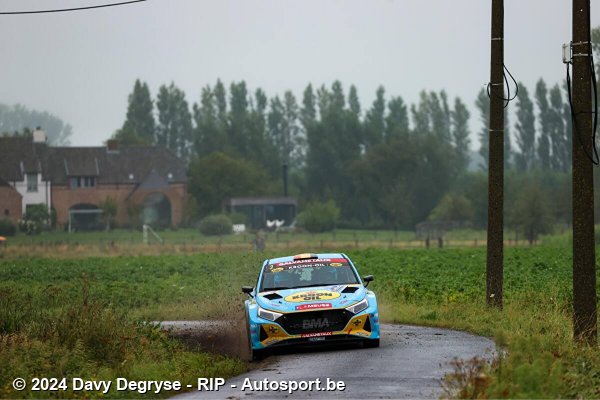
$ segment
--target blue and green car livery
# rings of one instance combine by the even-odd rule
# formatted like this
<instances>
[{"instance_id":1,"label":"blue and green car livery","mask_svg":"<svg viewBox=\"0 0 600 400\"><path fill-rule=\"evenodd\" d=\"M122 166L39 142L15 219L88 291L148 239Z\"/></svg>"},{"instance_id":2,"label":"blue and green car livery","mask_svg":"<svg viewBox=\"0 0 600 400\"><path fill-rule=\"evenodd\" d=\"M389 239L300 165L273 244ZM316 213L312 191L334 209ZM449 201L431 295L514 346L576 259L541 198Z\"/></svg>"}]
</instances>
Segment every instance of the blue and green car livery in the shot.
<instances>
[{"instance_id":1,"label":"blue and green car livery","mask_svg":"<svg viewBox=\"0 0 600 400\"><path fill-rule=\"evenodd\" d=\"M379 347L379 318L376 297L367 287L373 276L366 276L361 280L352 262L345 254L334 253L330 254L303 254L266 260L263 264L259 275L256 287L243 287L242 291L250 296L245 302L246 324L252 359L259 359L264 357L266 351L275 347L299 344L324 344L345 341L360 341L367 347Z\"/></svg>"}]
</instances>

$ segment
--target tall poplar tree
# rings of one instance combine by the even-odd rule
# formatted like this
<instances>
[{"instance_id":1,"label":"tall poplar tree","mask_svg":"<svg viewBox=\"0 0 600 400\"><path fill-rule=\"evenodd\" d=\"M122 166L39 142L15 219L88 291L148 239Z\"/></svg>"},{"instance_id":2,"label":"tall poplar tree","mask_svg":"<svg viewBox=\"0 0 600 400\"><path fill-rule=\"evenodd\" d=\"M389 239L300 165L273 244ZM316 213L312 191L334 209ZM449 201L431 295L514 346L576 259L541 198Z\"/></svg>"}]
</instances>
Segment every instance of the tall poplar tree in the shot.
<instances>
[{"instance_id":1,"label":"tall poplar tree","mask_svg":"<svg viewBox=\"0 0 600 400\"><path fill-rule=\"evenodd\" d=\"M564 106L560 88L557 84L550 90L549 97L549 133L552 145L552 149L551 166L553 170L565 172L570 169L570 153L568 149L570 143L567 137L567 132L564 120L562 114Z\"/></svg>"},{"instance_id":2,"label":"tall poplar tree","mask_svg":"<svg viewBox=\"0 0 600 400\"><path fill-rule=\"evenodd\" d=\"M230 96L228 126L228 140L236 155L244 158L246 157L251 158L249 152L248 144L249 140L248 124L249 108L247 87L244 81L237 83L233 82L230 86Z\"/></svg>"},{"instance_id":3,"label":"tall poplar tree","mask_svg":"<svg viewBox=\"0 0 600 400\"><path fill-rule=\"evenodd\" d=\"M540 79L536 85L535 97L538 110L539 134L537 140L537 151L539 166L544 170L549 170L551 166L551 148L552 148L550 127L552 123L551 118L550 106L548 100L548 93L546 85L543 79Z\"/></svg>"},{"instance_id":4,"label":"tall poplar tree","mask_svg":"<svg viewBox=\"0 0 600 400\"><path fill-rule=\"evenodd\" d=\"M386 142L389 142L393 140L408 136L410 133L408 110L406 105L402 97L398 96L396 97L392 97L388 103L388 113L385 120L386 124Z\"/></svg>"},{"instance_id":5,"label":"tall poplar tree","mask_svg":"<svg viewBox=\"0 0 600 400\"><path fill-rule=\"evenodd\" d=\"M385 134L385 112L386 108L385 93L383 86L378 86L376 93L376 97L370 109L367 111L364 122L365 140L365 145L367 149L372 147L382 142Z\"/></svg>"},{"instance_id":6,"label":"tall poplar tree","mask_svg":"<svg viewBox=\"0 0 600 400\"><path fill-rule=\"evenodd\" d=\"M169 86L162 85L157 96L158 124L155 131L155 143L163 146L173 151L179 157L184 160L189 160L191 154L192 134L192 118L184 92L171 83Z\"/></svg>"},{"instance_id":7,"label":"tall poplar tree","mask_svg":"<svg viewBox=\"0 0 600 400\"><path fill-rule=\"evenodd\" d=\"M201 92L200 104L194 104L193 109L193 115L195 126L193 133L193 139L195 156L202 157L217 151L223 151L224 147L224 139L222 130L219 129L219 125L214 94L210 86L206 86Z\"/></svg>"},{"instance_id":8,"label":"tall poplar tree","mask_svg":"<svg viewBox=\"0 0 600 400\"><path fill-rule=\"evenodd\" d=\"M533 104L529 96L529 92L524 84L520 82L519 87L520 89L517 98L517 113L517 121L515 126L516 134L516 142L518 150L515 154L515 165L518 171L528 171L533 167L535 159L535 117Z\"/></svg>"},{"instance_id":9,"label":"tall poplar tree","mask_svg":"<svg viewBox=\"0 0 600 400\"><path fill-rule=\"evenodd\" d=\"M469 122L470 114L465 104L461 101L459 97L456 97L453 110L451 111L452 131L451 129L452 143L456 151L457 157L458 170L465 172L468 166L470 159L470 139Z\"/></svg>"},{"instance_id":10,"label":"tall poplar tree","mask_svg":"<svg viewBox=\"0 0 600 400\"><path fill-rule=\"evenodd\" d=\"M432 133L432 127L430 118L431 114L430 106L429 95L426 91L421 91L418 105L412 104L411 107L411 111L413 122L413 133L420 135L427 135Z\"/></svg>"},{"instance_id":11,"label":"tall poplar tree","mask_svg":"<svg viewBox=\"0 0 600 400\"><path fill-rule=\"evenodd\" d=\"M124 144L137 144L144 143L149 144L154 143L155 137L155 121L153 113L153 103L148 86L145 82L143 83L138 79L136 79L132 93L128 97L128 106L125 120L122 128L115 133L115 138L119 140Z\"/></svg>"},{"instance_id":12,"label":"tall poplar tree","mask_svg":"<svg viewBox=\"0 0 600 400\"><path fill-rule=\"evenodd\" d=\"M481 89L478 94L475 104L479 112L480 121L482 126L479 132L480 145L479 152L483 162L480 164L480 168L485 171L488 169L489 143L489 98L484 89Z\"/></svg>"}]
</instances>

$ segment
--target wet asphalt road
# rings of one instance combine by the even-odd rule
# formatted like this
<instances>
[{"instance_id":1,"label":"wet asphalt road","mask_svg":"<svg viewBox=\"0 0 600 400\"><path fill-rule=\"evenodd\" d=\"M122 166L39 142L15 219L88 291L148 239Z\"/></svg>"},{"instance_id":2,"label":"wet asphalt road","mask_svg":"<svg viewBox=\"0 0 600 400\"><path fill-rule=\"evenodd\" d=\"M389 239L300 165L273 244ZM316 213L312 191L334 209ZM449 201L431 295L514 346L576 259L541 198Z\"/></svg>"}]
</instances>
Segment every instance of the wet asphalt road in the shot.
<instances>
[{"instance_id":1,"label":"wet asphalt road","mask_svg":"<svg viewBox=\"0 0 600 400\"><path fill-rule=\"evenodd\" d=\"M227 399L299 398L438 398L442 393L441 380L445 373L453 371L449 362L455 358L467 360L477 356L491 359L494 354L494 343L490 339L452 330L401 325L381 324L381 347L373 349L366 349L348 346L331 350L319 349L297 352L289 352L269 357L257 365L257 368L245 374L229 379L219 391L207 392L197 390L176 396L177 399L214 398ZM264 379L281 381L288 380L298 381L319 378L324 382L327 378L344 381L347 388L343 391L328 392L326 391L308 392L297 391L292 394L271 391L255 392L241 390L246 378L256 382ZM202 321L185 323L185 329L204 329L206 323ZM163 322L166 327L181 328L182 322Z\"/></svg>"}]
</instances>

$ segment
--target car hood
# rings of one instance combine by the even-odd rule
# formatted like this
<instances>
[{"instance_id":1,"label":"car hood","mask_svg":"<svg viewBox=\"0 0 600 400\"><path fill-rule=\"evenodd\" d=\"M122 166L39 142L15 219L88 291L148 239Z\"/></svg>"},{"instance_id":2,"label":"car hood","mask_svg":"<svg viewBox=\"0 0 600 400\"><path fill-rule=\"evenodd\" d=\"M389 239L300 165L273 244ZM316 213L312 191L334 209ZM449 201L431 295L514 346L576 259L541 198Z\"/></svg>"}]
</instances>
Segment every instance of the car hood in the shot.
<instances>
[{"instance_id":1,"label":"car hood","mask_svg":"<svg viewBox=\"0 0 600 400\"><path fill-rule=\"evenodd\" d=\"M360 284L351 284L349 285L333 285L314 287L289 289L263 292L259 293L256 297L257 304L261 307L265 309L281 312L308 311L317 309L340 308L347 307L365 298L367 292L364 286Z\"/></svg>"}]
</instances>

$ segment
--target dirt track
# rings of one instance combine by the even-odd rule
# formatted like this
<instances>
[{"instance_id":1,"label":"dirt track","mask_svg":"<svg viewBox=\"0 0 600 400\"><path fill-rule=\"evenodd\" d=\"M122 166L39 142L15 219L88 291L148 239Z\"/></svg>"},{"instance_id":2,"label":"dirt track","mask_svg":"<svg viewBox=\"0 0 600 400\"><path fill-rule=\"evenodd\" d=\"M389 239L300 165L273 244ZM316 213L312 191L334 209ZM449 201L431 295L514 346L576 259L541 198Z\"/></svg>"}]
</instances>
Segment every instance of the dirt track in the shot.
<instances>
[{"instance_id":1,"label":"dirt track","mask_svg":"<svg viewBox=\"0 0 600 400\"><path fill-rule=\"evenodd\" d=\"M258 364L257 368L243 375L229 379L218 392L201 392L195 391L177 396L178 399L209 398L234 399L284 398L438 398L442 393L441 380L445 373L453 371L449 362L456 358L467 360L475 357L492 358L495 346L490 339L452 330L400 325L382 324L381 329L381 348L365 349L347 346L335 349L319 349L287 351L270 357ZM247 355L243 326L221 321L164 321L162 325L173 330L174 335L193 345L198 343L205 349L240 356ZM246 378L256 381L265 379L282 381L287 380L299 381L320 378L323 382L328 378L345 381L346 389L342 392L308 392L298 391L292 394L271 391L259 392L242 391L241 388Z\"/></svg>"}]
</instances>

